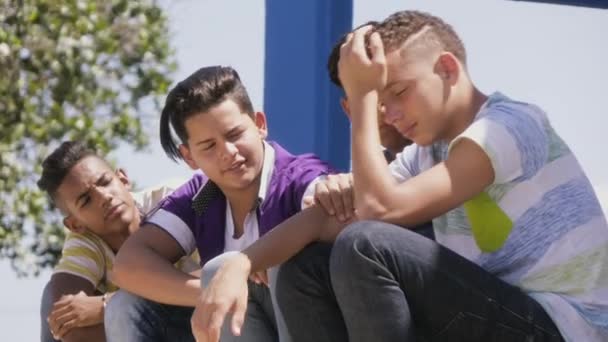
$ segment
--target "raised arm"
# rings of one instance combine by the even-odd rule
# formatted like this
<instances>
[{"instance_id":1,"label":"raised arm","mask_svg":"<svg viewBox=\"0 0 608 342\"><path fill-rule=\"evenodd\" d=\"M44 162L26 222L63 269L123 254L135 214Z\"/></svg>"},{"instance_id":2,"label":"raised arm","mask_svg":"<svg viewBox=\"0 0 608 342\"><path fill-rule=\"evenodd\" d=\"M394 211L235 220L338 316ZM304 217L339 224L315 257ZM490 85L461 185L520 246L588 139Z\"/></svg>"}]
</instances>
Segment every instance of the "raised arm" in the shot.
<instances>
[{"instance_id":1,"label":"raised arm","mask_svg":"<svg viewBox=\"0 0 608 342\"><path fill-rule=\"evenodd\" d=\"M173 264L186 254L183 249L171 235L164 230L152 224L144 224L139 230L129 237L119 251L116 258L113 271L111 275L113 282L122 288L141 296L162 303L185 306L195 306L200 293L200 286L199 279L175 268Z\"/></svg>"}]
</instances>

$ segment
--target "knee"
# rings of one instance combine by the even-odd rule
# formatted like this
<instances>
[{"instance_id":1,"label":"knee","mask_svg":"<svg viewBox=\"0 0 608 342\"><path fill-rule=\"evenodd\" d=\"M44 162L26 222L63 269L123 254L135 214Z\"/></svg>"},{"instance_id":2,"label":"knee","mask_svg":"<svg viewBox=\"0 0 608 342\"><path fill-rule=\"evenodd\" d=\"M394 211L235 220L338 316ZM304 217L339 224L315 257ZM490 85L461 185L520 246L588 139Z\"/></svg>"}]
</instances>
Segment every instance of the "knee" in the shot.
<instances>
[{"instance_id":1,"label":"knee","mask_svg":"<svg viewBox=\"0 0 608 342\"><path fill-rule=\"evenodd\" d=\"M106 332L116 331L128 326L132 323L131 320L135 317L140 310L140 302L144 299L124 290L120 290L115 292L108 301L104 310L104 321Z\"/></svg>"},{"instance_id":2,"label":"knee","mask_svg":"<svg viewBox=\"0 0 608 342\"><path fill-rule=\"evenodd\" d=\"M392 224L379 221L359 221L348 226L339 234L334 244L331 259L341 259L347 262L350 258L362 255L368 256L372 253L391 251L395 248L404 249L415 249L422 245L428 245L431 241L411 230Z\"/></svg>"},{"instance_id":3,"label":"knee","mask_svg":"<svg viewBox=\"0 0 608 342\"><path fill-rule=\"evenodd\" d=\"M331 250L331 244L323 243L312 243L279 267L276 282L276 297L279 302L291 298L293 291L303 287L308 287L316 280L324 278L324 274L328 272L329 258Z\"/></svg>"},{"instance_id":4,"label":"knee","mask_svg":"<svg viewBox=\"0 0 608 342\"><path fill-rule=\"evenodd\" d=\"M380 262L388 258L397 250L399 250L406 254L411 250L412 254L416 254L431 242L431 241L407 229L387 223L378 221L361 221L352 224L345 228L335 241L330 260L330 268L332 280L340 280L340 277L346 277L348 282L349 275L356 273L361 269L362 263L366 263L373 259Z\"/></svg>"},{"instance_id":5,"label":"knee","mask_svg":"<svg viewBox=\"0 0 608 342\"><path fill-rule=\"evenodd\" d=\"M374 243L377 237L378 227L385 224L381 222L371 221L359 221L347 226L338 236L334 244L331 256L331 260L337 259L338 260L347 260L354 256L360 248Z\"/></svg>"}]
</instances>

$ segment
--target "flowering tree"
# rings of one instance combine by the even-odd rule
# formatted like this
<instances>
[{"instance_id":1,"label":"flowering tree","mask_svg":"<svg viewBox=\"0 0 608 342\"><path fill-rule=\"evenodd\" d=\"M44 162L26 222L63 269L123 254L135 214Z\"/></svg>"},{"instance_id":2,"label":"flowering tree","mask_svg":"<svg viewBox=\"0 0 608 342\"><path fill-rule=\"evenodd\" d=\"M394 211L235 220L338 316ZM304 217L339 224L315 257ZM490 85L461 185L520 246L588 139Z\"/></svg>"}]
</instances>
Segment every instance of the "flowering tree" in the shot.
<instances>
[{"instance_id":1,"label":"flowering tree","mask_svg":"<svg viewBox=\"0 0 608 342\"><path fill-rule=\"evenodd\" d=\"M35 183L40 174L42 159L62 141L68 139L82 139L97 147L100 152L106 153L125 143L139 149L147 145L146 123L156 119L161 98L166 94L171 81L168 77L175 68L169 43L167 16L154 1L100 0L0 0L0 133L0 257L8 258L19 275L37 274L40 269L54 265L60 253L64 232L60 219L43 193L38 190Z\"/></svg>"}]
</instances>

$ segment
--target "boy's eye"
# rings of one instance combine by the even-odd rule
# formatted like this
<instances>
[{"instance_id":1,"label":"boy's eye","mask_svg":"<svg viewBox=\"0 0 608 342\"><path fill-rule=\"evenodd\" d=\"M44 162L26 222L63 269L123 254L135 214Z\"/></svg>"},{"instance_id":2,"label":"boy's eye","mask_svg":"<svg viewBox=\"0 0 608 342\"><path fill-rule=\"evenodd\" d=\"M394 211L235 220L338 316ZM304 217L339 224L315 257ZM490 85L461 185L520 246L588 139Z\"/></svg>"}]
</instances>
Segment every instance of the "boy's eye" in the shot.
<instances>
[{"instance_id":1,"label":"boy's eye","mask_svg":"<svg viewBox=\"0 0 608 342\"><path fill-rule=\"evenodd\" d=\"M81 202L81 208L83 208L88 205L89 201L90 203L90 198L91 197L87 196L86 197L85 196Z\"/></svg>"},{"instance_id":2,"label":"boy's eye","mask_svg":"<svg viewBox=\"0 0 608 342\"><path fill-rule=\"evenodd\" d=\"M237 139L241 136L242 132L243 131L236 131L238 132L233 132L228 135L227 138L232 141L233 140Z\"/></svg>"},{"instance_id":3,"label":"boy's eye","mask_svg":"<svg viewBox=\"0 0 608 342\"><path fill-rule=\"evenodd\" d=\"M215 146L215 143L211 143L203 147L203 150L206 151L210 150L211 149Z\"/></svg>"},{"instance_id":4,"label":"boy's eye","mask_svg":"<svg viewBox=\"0 0 608 342\"><path fill-rule=\"evenodd\" d=\"M406 87L404 88L403 88L399 90L394 93L395 96L399 96L403 94L407 89L407 87Z\"/></svg>"}]
</instances>

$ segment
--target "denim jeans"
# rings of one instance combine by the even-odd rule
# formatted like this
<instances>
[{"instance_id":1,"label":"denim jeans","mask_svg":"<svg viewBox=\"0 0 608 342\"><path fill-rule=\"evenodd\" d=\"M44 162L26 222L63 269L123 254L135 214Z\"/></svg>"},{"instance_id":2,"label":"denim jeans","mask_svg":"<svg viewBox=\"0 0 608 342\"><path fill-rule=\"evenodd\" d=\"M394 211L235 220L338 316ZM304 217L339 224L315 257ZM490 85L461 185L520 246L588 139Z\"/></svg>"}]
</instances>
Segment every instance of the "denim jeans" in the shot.
<instances>
[{"instance_id":1,"label":"denim jeans","mask_svg":"<svg viewBox=\"0 0 608 342\"><path fill-rule=\"evenodd\" d=\"M124 290L119 290L110 298L105 309L104 322L107 341L112 342L163 341L195 341L191 331L190 321L193 311L193 307L186 307L162 304L140 297Z\"/></svg>"},{"instance_id":2,"label":"denim jeans","mask_svg":"<svg viewBox=\"0 0 608 342\"><path fill-rule=\"evenodd\" d=\"M401 227L374 221L362 221L349 226L341 233L333 246L313 245L282 266L278 279L277 294L288 327L295 341L496 341L563 341L557 327L539 304L519 289L504 282L478 266L439 244ZM308 301L310 308L297 310L286 299L291 297L295 300ZM310 284L311 288L303 289L302 284ZM316 322L312 319L313 315L320 315ZM312 258L311 253L319 256Z\"/></svg>"}]
</instances>

